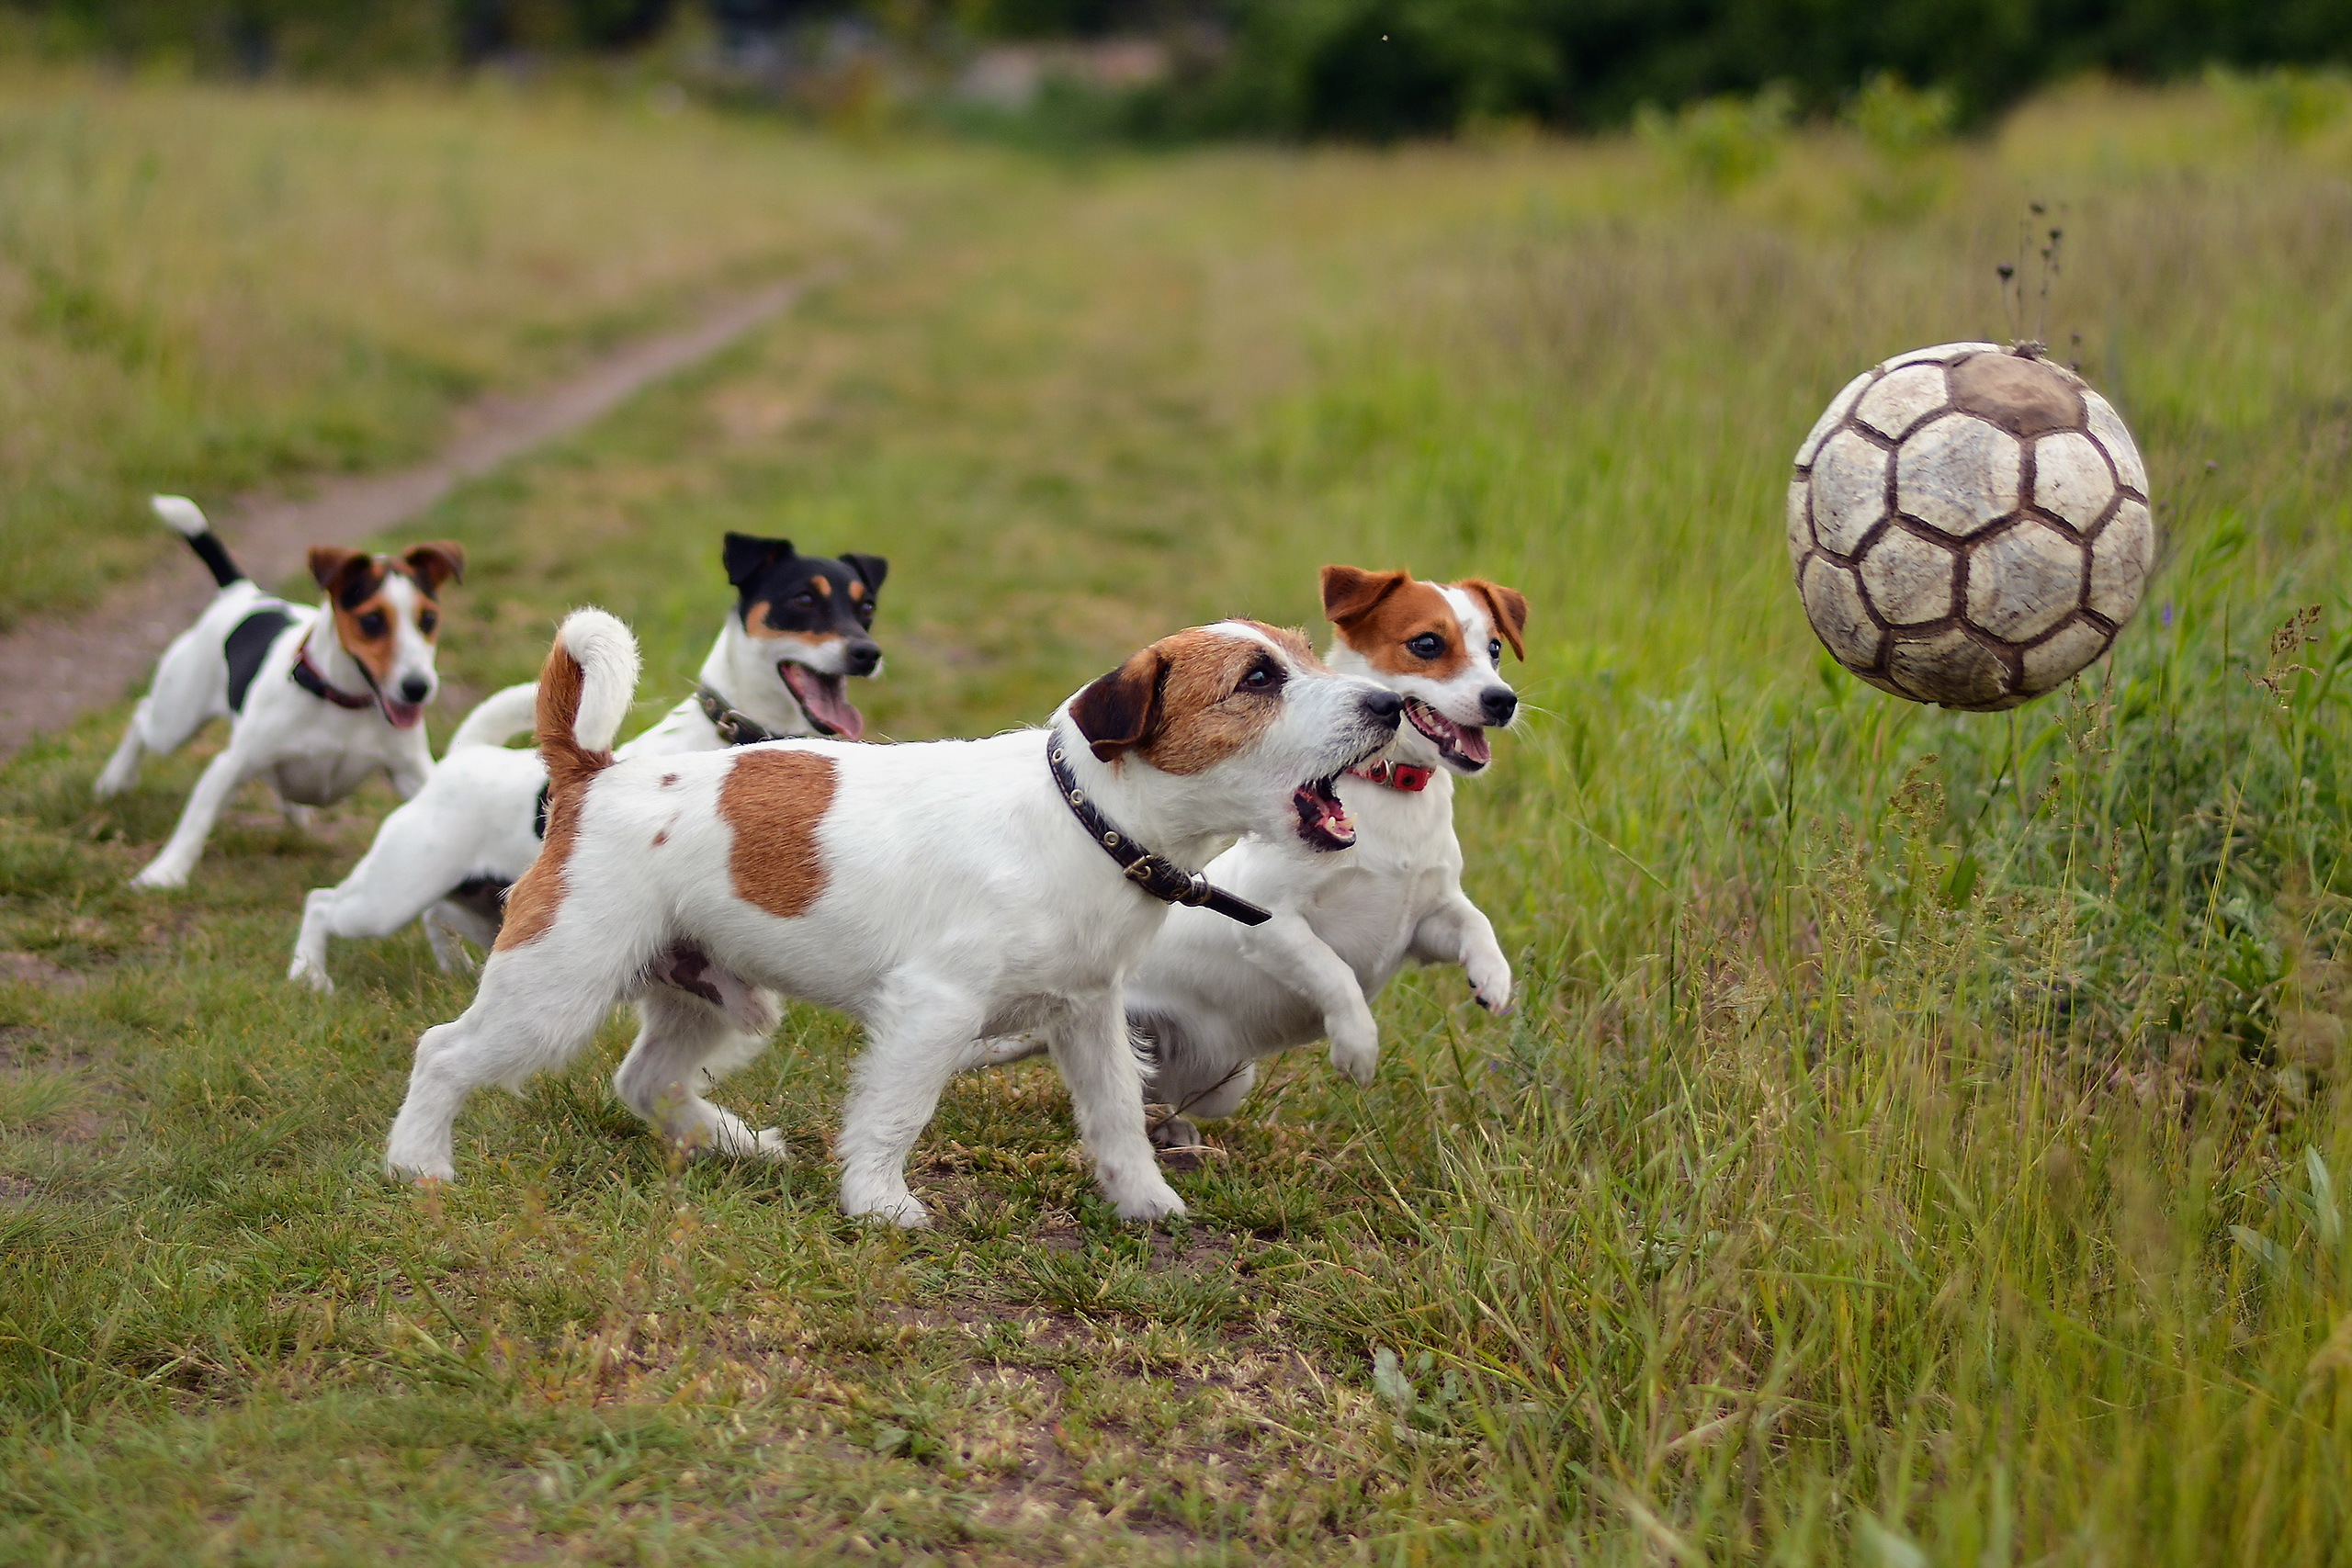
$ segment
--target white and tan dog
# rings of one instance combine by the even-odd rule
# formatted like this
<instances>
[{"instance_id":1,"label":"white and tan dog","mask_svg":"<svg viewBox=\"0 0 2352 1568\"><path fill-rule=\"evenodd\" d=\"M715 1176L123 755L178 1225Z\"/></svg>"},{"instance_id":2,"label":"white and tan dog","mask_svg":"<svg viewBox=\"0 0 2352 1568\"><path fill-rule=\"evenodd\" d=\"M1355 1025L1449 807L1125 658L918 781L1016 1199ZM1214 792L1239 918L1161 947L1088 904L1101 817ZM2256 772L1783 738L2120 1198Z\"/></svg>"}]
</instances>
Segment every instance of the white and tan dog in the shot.
<instances>
[{"instance_id":1,"label":"white and tan dog","mask_svg":"<svg viewBox=\"0 0 2352 1568\"><path fill-rule=\"evenodd\" d=\"M1407 571L1373 572L1335 564L1321 571L1323 606L1338 630L1327 660L1332 669L1378 682L1403 698L1406 723L1382 758L1340 778L1340 795L1355 826L1355 848L1344 857L1301 853L1288 836L1249 839L1209 865L1210 881L1272 911L1270 922L1248 928L1193 908L1176 908L1125 987L1126 1016L1152 1055L1152 1097L1172 1110L1154 1129L1155 1143L1178 1148L1198 1141L1189 1119L1227 1116L1251 1089L1259 1059L1326 1038L1334 1067L1359 1082L1369 1081L1378 1062L1378 1033L1369 1005L1407 963L1462 964L1479 1004L1498 1014L1509 1010L1513 976L1487 918L1461 890L1463 854L1453 825L1453 779L1483 772L1491 759L1487 729L1513 722L1519 698L1499 673L1504 643L1522 657L1527 602L1517 591L1476 579L1444 585L1415 581ZM1034 1044L1004 1041L992 1047L995 1061L1033 1054Z\"/></svg>"},{"instance_id":2,"label":"white and tan dog","mask_svg":"<svg viewBox=\"0 0 2352 1568\"><path fill-rule=\"evenodd\" d=\"M1332 781L1391 742L1403 705L1382 685L1330 671L1298 635L1234 620L1164 637L1062 705L1050 727L980 739L865 748L789 740L709 753L614 761L608 751L637 678L634 640L609 615L582 610L563 624L540 682L538 740L553 783L546 849L515 889L475 1002L459 1020L425 1032L388 1147L388 1168L410 1178L450 1178L453 1120L474 1088L520 1082L572 1056L618 1000L639 998L645 1023L615 1080L621 1098L680 1145L779 1157L782 1144L701 1098L711 1077L755 1055L777 1021L768 987L854 1014L869 1033L837 1142L843 1210L916 1226L928 1217L906 1184L904 1165L950 1076L979 1060L984 1038L1023 1031L1042 1036L1064 1077L1102 1191L1125 1218L1152 1220L1184 1209L1159 1172L1143 1120L1143 1073L1125 1023L1120 987L1168 912L1114 858L1148 845L1197 897L1196 869L1247 831L1344 849L1349 835Z\"/></svg>"},{"instance_id":3,"label":"white and tan dog","mask_svg":"<svg viewBox=\"0 0 2352 1568\"><path fill-rule=\"evenodd\" d=\"M417 545L395 558L327 546L310 550L309 568L328 598L320 607L291 605L262 591L235 566L192 501L156 495L151 505L211 570L220 591L197 622L168 647L123 739L95 786L100 799L119 795L135 784L142 754L173 752L216 717L231 720L229 743L202 773L168 842L133 883L150 888L184 886L220 814L238 787L254 777L267 778L289 812L339 801L380 770L404 797L420 790L434 767L421 717L438 687L435 660L441 586L462 578L464 549L447 541Z\"/></svg>"},{"instance_id":4,"label":"white and tan dog","mask_svg":"<svg viewBox=\"0 0 2352 1568\"><path fill-rule=\"evenodd\" d=\"M469 964L459 937L487 950L497 934L507 891L538 855L546 819L548 773L536 750L509 750L503 742L534 724L536 683L525 683L493 694L467 716L425 787L384 819L368 853L338 886L310 892L287 977L329 992L328 941L388 936L421 917L439 966L450 972ZM847 553L838 558L798 556L790 541L729 533L721 559L739 600L701 668L698 691L616 752L621 757L707 750L761 739L820 734L855 739L864 732L864 716L843 692L847 678L876 673L883 655L869 633L888 563L877 556Z\"/></svg>"}]
</instances>

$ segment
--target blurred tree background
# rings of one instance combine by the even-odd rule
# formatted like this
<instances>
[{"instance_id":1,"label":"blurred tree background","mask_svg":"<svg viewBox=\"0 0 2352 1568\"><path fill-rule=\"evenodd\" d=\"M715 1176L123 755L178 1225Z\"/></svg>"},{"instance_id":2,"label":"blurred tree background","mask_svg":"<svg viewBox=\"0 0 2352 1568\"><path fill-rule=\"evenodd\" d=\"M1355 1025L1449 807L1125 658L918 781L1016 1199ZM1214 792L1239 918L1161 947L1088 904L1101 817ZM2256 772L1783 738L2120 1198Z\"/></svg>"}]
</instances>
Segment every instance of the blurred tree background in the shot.
<instances>
[{"instance_id":1,"label":"blurred tree background","mask_svg":"<svg viewBox=\"0 0 2352 1568\"><path fill-rule=\"evenodd\" d=\"M2052 80L2095 71L2141 82L2177 78L2208 68L2339 67L2352 62L2351 0L0 0L0 42L17 51L214 73L328 78L612 60L667 62L685 79L780 101L837 102L844 71L899 107L954 101L1027 114L1041 104L1091 134L1163 140L1234 135L1376 141L1449 134L1480 123L1523 122L1579 130L1626 123L1643 111L1768 92L1796 113L1834 112L1872 80L1899 80L1943 96L1960 124L1978 121Z\"/></svg>"}]
</instances>

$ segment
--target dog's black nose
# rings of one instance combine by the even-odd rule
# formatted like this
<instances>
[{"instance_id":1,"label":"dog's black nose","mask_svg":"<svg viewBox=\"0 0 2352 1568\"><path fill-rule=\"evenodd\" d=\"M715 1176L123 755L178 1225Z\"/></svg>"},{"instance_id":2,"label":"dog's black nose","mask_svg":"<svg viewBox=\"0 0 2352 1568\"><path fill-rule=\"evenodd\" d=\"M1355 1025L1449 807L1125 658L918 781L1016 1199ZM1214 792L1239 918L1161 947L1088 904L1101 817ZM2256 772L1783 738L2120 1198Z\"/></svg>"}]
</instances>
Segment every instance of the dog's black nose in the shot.
<instances>
[{"instance_id":1,"label":"dog's black nose","mask_svg":"<svg viewBox=\"0 0 2352 1568\"><path fill-rule=\"evenodd\" d=\"M1486 724L1489 726L1507 726L1514 716L1519 699L1515 693L1506 687L1498 686L1487 689L1482 694L1481 705Z\"/></svg>"},{"instance_id":2,"label":"dog's black nose","mask_svg":"<svg viewBox=\"0 0 2352 1568\"><path fill-rule=\"evenodd\" d=\"M1384 690L1366 694L1362 699L1362 706L1366 715L1374 720L1393 728L1396 724L1403 710L1403 699L1395 693Z\"/></svg>"},{"instance_id":3,"label":"dog's black nose","mask_svg":"<svg viewBox=\"0 0 2352 1568\"><path fill-rule=\"evenodd\" d=\"M846 644L845 656L848 673L860 676L870 675L882 660L882 651L875 642L860 638Z\"/></svg>"},{"instance_id":4,"label":"dog's black nose","mask_svg":"<svg viewBox=\"0 0 2352 1568\"><path fill-rule=\"evenodd\" d=\"M402 700L412 704L422 704L431 693L431 683L424 676L413 674L403 680L400 689Z\"/></svg>"}]
</instances>

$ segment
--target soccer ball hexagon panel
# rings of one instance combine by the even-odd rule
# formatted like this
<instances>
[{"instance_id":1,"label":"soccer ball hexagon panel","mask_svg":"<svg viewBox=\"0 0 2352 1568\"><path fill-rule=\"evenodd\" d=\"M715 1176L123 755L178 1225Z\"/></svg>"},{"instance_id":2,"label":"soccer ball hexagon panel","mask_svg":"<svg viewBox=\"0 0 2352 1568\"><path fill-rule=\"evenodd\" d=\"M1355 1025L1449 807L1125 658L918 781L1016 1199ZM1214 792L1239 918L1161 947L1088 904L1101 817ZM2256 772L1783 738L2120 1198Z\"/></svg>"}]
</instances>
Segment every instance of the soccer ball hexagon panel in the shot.
<instances>
[{"instance_id":1,"label":"soccer ball hexagon panel","mask_svg":"<svg viewBox=\"0 0 2352 1568\"><path fill-rule=\"evenodd\" d=\"M1842 389L1800 446L1788 498L1787 534L1800 594L1816 635L1845 668L1877 687L1918 701L1980 712L2011 707L2061 685L2104 652L2137 608L2155 544L2142 457L2119 414L2077 376L2024 348L1962 342L1893 356Z\"/></svg>"}]
</instances>

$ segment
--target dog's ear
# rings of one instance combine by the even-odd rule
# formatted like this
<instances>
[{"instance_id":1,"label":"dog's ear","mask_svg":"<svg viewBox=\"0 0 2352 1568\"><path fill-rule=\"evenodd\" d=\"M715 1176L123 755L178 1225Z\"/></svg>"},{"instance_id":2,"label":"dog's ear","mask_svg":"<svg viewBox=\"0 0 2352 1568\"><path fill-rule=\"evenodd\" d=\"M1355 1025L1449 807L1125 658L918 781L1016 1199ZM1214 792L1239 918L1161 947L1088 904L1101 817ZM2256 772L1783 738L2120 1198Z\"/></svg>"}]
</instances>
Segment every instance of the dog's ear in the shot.
<instances>
[{"instance_id":1,"label":"dog's ear","mask_svg":"<svg viewBox=\"0 0 2352 1568\"><path fill-rule=\"evenodd\" d=\"M1527 615L1527 602L1523 594L1513 589L1481 579L1462 580L1454 585L1484 600L1496 628L1520 660L1525 661L1523 635Z\"/></svg>"},{"instance_id":2,"label":"dog's ear","mask_svg":"<svg viewBox=\"0 0 2352 1568\"><path fill-rule=\"evenodd\" d=\"M877 556L857 553L843 553L839 558L858 574L870 593L877 592L888 574L888 564L886 558Z\"/></svg>"},{"instance_id":3,"label":"dog's ear","mask_svg":"<svg viewBox=\"0 0 2352 1568\"><path fill-rule=\"evenodd\" d=\"M722 559L729 582L740 590L748 588L764 568L775 559L794 554L794 547L789 540L763 538L729 531L724 537Z\"/></svg>"},{"instance_id":4,"label":"dog's ear","mask_svg":"<svg viewBox=\"0 0 2352 1568\"><path fill-rule=\"evenodd\" d=\"M1099 761L1114 761L1130 749L1148 742L1156 733L1159 720L1166 660L1154 647L1138 651L1117 670L1101 677L1080 693L1070 705L1069 715Z\"/></svg>"},{"instance_id":5,"label":"dog's ear","mask_svg":"<svg viewBox=\"0 0 2352 1568\"><path fill-rule=\"evenodd\" d=\"M1369 613L1396 589L1411 580L1408 572L1398 570L1374 572L1348 565L1325 565L1320 571L1321 595L1327 618L1340 626Z\"/></svg>"},{"instance_id":6,"label":"dog's ear","mask_svg":"<svg viewBox=\"0 0 2352 1568\"><path fill-rule=\"evenodd\" d=\"M462 583L466 552L462 545L449 541L432 541L412 547L401 558L428 596L436 596L445 581Z\"/></svg>"},{"instance_id":7,"label":"dog's ear","mask_svg":"<svg viewBox=\"0 0 2352 1568\"><path fill-rule=\"evenodd\" d=\"M351 609L373 594L380 581L374 558L367 553L336 547L312 547L308 553L308 563L315 581L341 608Z\"/></svg>"}]
</instances>

